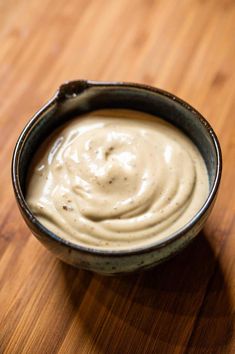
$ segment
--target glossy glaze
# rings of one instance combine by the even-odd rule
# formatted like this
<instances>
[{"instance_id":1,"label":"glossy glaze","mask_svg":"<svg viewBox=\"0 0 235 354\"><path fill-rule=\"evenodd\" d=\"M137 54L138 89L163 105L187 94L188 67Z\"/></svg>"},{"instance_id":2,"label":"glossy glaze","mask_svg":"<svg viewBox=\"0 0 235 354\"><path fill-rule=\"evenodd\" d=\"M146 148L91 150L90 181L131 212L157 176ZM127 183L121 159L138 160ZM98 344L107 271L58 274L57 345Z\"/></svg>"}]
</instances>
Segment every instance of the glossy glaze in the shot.
<instances>
[{"instance_id":1,"label":"glossy glaze","mask_svg":"<svg viewBox=\"0 0 235 354\"><path fill-rule=\"evenodd\" d=\"M129 272L151 267L175 254L188 244L197 234L203 226L212 208L220 182L222 163L219 144L214 132L208 123L201 115L185 102L166 92L158 89L143 85L123 83L102 83L82 81L76 81L63 85L56 94L53 99L34 116L25 128L19 138L14 152L12 164L12 177L15 194L22 215L36 237L49 249L64 261L78 267L109 275ZM187 225L177 232L149 247L140 247L134 250L118 251L103 251L75 245L62 239L45 228L33 215L25 200L25 185L28 166L35 152L45 138L56 128L76 115L103 108L125 108L139 110L159 116L180 128L192 139L199 149L205 161L209 177L209 196L201 209Z\"/></svg>"}]
</instances>

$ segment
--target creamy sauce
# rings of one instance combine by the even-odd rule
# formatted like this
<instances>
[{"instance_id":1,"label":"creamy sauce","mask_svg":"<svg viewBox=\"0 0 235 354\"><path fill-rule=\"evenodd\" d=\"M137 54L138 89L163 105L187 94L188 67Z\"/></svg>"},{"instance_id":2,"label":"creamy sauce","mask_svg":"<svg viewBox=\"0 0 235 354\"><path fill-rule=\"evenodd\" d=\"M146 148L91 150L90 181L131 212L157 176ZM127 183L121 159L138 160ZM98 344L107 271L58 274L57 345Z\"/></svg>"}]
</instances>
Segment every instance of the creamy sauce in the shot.
<instances>
[{"instance_id":1,"label":"creamy sauce","mask_svg":"<svg viewBox=\"0 0 235 354\"><path fill-rule=\"evenodd\" d=\"M128 249L150 244L173 233L185 225L202 206L208 195L209 186L206 166L196 146L178 129L159 118L138 111L112 109L93 112L76 118L56 130L42 145L36 154L29 173L27 194L26 199L33 213L43 225L60 237L77 244L100 249Z\"/></svg>"}]
</instances>

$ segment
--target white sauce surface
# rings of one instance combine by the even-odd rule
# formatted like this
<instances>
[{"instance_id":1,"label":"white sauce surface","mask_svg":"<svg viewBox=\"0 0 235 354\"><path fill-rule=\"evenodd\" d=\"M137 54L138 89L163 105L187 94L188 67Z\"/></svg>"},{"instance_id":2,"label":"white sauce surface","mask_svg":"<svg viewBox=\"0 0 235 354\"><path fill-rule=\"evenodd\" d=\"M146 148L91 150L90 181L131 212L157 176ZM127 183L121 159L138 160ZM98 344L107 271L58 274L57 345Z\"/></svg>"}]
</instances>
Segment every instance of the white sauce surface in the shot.
<instances>
[{"instance_id":1,"label":"white sauce surface","mask_svg":"<svg viewBox=\"0 0 235 354\"><path fill-rule=\"evenodd\" d=\"M209 187L207 171L204 161L195 145L178 129L159 118L138 111L109 109L95 112L75 118L55 131L42 145L35 156L29 173L27 194L26 199L32 211L42 224L60 237L77 244L100 249L128 249L150 244L173 233L185 225L202 206L208 195Z\"/></svg>"}]
</instances>

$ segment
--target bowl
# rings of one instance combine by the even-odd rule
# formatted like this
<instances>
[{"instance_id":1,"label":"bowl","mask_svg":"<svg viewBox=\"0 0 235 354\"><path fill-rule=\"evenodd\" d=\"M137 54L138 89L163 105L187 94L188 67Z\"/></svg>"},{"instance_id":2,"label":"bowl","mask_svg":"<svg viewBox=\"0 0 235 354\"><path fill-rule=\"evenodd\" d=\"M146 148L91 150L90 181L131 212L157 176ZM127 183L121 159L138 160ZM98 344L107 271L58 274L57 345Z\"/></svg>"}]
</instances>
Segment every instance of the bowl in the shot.
<instances>
[{"instance_id":1,"label":"bowl","mask_svg":"<svg viewBox=\"0 0 235 354\"><path fill-rule=\"evenodd\" d=\"M217 193L221 177L222 161L221 152L218 140L212 128L203 116L188 104L174 95L160 89L140 84L117 82L97 82L81 80L66 83L61 86L51 100L36 113L23 130L19 137L14 150L12 162L12 179L16 200L21 213L27 225L40 242L60 259L69 264L84 269L108 275L128 273L152 267L174 255L188 245L201 230L212 209ZM124 250L99 250L74 244L59 237L43 226L31 211L25 199L27 170L36 150L44 140L53 130L73 117L94 110L104 108L123 108L143 111L162 118L181 129L196 145L200 151L206 164L209 178L209 195L203 206L187 224L176 232L150 246L143 246L136 249Z\"/></svg>"}]
</instances>

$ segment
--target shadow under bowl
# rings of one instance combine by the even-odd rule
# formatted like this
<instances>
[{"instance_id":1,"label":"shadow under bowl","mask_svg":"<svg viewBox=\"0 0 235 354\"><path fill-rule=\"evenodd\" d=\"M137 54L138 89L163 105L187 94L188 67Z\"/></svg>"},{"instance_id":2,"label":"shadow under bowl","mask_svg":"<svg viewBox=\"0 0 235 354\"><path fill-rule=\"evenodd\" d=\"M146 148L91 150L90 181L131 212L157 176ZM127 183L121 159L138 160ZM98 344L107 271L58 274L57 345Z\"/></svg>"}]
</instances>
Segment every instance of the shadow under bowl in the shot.
<instances>
[{"instance_id":1,"label":"shadow under bowl","mask_svg":"<svg viewBox=\"0 0 235 354\"><path fill-rule=\"evenodd\" d=\"M16 144L12 161L12 181L16 199L23 218L35 236L53 253L62 260L67 263L80 268L108 275L117 274L122 274L149 268L169 258L185 247L199 233L211 211L215 200L221 178L222 162L221 152L218 140L212 128L202 115L188 104L175 96L165 91L145 85L131 83L107 82L97 82L81 80L69 82L61 86L52 99L41 109L36 113L23 130ZM77 245L59 237L43 226L31 211L25 199L26 187L26 179L29 165L36 151L42 142L59 126L70 120L75 116L99 109L106 109L109 108L117 108L138 110L158 116L181 129L195 144L198 148L205 161L209 178L209 195L203 206L191 220L183 227L163 240L157 241L152 245L130 250L99 250Z\"/></svg>"}]
</instances>

